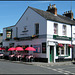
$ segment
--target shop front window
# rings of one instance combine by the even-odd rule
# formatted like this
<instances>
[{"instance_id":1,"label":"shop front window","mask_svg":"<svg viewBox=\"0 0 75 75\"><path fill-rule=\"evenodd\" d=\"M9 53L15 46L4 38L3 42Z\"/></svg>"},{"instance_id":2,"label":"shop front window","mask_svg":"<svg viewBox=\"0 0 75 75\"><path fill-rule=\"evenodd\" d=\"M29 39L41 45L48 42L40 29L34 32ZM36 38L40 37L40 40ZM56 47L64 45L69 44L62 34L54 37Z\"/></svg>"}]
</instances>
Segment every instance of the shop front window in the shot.
<instances>
[{"instance_id":1,"label":"shop front window","mask_svg":"<svg viewBox=\"0 0 75 75\"><path fill-rule=\"evenodd\" d=\"M60 56L64 55L64 50L65 52L64 45L62 44L58 44L56 47L56 56Z\"/></svg>"},{"instance_id":2,"label":"shop front window","mask_svg":"<svg viewBox=\"0 0 75 75\"><path fill-rule=\"evenodd\" d=\"M35 51L33 52L35 53L41 53L41 45L33 45L33 47L37 50Z\"/></svg>"},{"instance_id":3,"label":"shop front window","mask_svg":"<svg viewBox=\"0 0 75 75\"><path fill-rule=\"evenodd\" d=\"M64 54L64 47L59 47L58 51L59 49L59 56L65 55Z\"/></svg>"},{"instance_id":4,"label":"shop front window","mask_svg":"<svg viewBox=\"0 0 75 75\"><path fill-rule=\"evenodd\" d=\"M70 48L68 44L64 45L66 44L62 44L62 46L57 45L56 48L56 56L70 56Z\"/></svg>"},{"instance_id":5,"label":"shop front window","mask_svg":"<svg viewBox=\"0 0 75 75\"><path fill-rule=\"evenodd\" d=\"M70 49L69 45L66 45L66 55L70 56Z\"/></svg>"},{"instance_id":6,"label":"shop front window","mask_svg":"<svg viewBox=\"0 0 75 75\"><path fill-rule=\"evenodd\" d=\"M46 42L43 42L42 45L42 53L46 53Z\"/></svg>"},{"instance_id":7,"label":"shop front window","mask_svg":"<svg viewBox=\"0 0 75 75\"><path fill-rule=\"evenodd\" d=\"M64 50L62 48L61 50L61 54L63 55L64 54Z\"/></svg>"}]
</instances>

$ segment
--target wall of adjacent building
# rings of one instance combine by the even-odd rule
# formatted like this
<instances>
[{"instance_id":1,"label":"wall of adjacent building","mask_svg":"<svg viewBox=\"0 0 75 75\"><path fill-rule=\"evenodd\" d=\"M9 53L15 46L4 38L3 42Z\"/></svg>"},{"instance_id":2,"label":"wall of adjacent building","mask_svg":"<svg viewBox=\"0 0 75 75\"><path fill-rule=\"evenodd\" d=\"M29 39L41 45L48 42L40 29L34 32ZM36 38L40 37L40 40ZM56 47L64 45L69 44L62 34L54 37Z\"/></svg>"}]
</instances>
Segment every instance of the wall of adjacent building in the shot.
<instances>
[{"instance_id":1,"label":"wall of adjacent building","mask_svg":"<svg viewBox=\"0 0 75 75\"><path fill-rule=\"evenodd\" d=\"M47 34L52 35L54 35L54 23L57 23L58 25L58 35L60 36L64 36L62 32L63 32L63 25L66 25L67 30L65 31L67 32L66 35L67 37L71 37L71 26L69 25L57 22L47 20Z\"/></svg>"}]
</instances>

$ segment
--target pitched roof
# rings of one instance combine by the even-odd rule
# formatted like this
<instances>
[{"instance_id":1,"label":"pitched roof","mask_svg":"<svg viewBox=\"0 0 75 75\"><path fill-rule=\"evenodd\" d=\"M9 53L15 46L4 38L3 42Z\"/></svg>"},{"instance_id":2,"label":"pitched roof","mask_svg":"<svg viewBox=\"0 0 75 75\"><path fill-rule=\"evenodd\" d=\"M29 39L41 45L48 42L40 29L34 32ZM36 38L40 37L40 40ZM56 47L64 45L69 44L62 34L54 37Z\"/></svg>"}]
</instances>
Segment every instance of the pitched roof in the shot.
<instances>
[{"instance_id":1,"label":"pitched roof","mask_svg":"<svg viewBox=\"0 0 75 75\"><path fill-rule=\"evenodd\" d=\"M54 21L67 24L74 25L75 25L75 21L70 19L71 18L69 18L65 16L59 15L55 16L55 15L47 11L45 11L31 7L30 6L27 8L30 8L43 17L48 20Z\"/></svg>"}]
</instances>

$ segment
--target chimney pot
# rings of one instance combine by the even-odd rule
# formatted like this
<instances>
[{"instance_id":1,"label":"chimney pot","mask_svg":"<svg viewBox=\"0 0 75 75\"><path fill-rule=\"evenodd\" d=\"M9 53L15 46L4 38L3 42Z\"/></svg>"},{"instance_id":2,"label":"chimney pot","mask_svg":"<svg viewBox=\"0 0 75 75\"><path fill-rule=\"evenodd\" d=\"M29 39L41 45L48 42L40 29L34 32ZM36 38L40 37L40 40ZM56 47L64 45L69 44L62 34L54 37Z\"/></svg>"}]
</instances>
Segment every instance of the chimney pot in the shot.
<instances>
[{"instance_id":1,"label":"chimney pot","mask_svg":"<svg viewBox=\"0 0 75 75\"><path fill-rule=\"evenodd\" d=\"M65 15L65 12L64 13Z\"/></svg>"},{"instance_id":2,"label":"chimney pot","mask_svg":"<svg viewBox=\"0 0 75 75\"><path fill-rule=\"evenodd\" d=\"M48 10L46 11L53 13L55 15L57 15L57 9L55 4L53 5L50 4L48 7Z\"/></svg>"},{"instance_id":3,"label":"chimney pot","mask_svg":"<svg viewBox=\"0 0 75 75\"><path fill-rule=\"evenodd\" d=\"M66 14L64 11L64 14L62 15L64 15L72 20L73 20L73 14L72 10L71 10L67 12L66 10Z\"/></svg>"},{"instance_id":4,"label":"chimney pot","mask_svg":"<svg viewBox=\"0 0 75 75\"><path fill-rule=\"evenodd\" d=\"M67 10L66 13L67 15Z\"/></svg>"},{"instance_id":5,"label":"chimney pot","mask_svg":"<svg viewBox=\"0 0 75 75\"><path fill-rule=\"evenodd\" d=\"M50 10L50 7L48 5L48 10Z\"/></svg>"},{"instance_id":6,"label":"chimney pot","mask_svg":"<svg viewBox=\"0 0 75 75\"><path fill-rule=\"evenodd\" d=\"M56 5L54 3L54 8L56 8Z\"/></svg>"},{"instance_id":7,"label":"chimney pot","mask_svg":"<svg viewBox=\"0 0 75 75\"><path fill-rule=\"evenodd\" d=\"M52 9L54 7L52 4Z\"/></svg>"},{"instance_id":8,"label":"chimney pot","mask_svg":"<svg viewBox=\"0 0 75 75\"><path fill-rule=\"evenodd\" d=\"M70 10L70 13L72 13L72 10Z\"/></svg>"},{"instance_id":9,"label":"chimney pot","mask_svg":"<svg viewBox=\"0 0 75 75\"><path fill-rule=\"evenodd\" d=\"M70 14L70 11L69 12Z\"/></svg>"},{"instance_id":10,"label":"chimney pot","mask_svg":"<svg viewBox=\"0 0 75 75\"><path fill-rule=\"evenodd\" d=\"M50 7L51 10L51 4L49 5Z\"/></svg>"}]
</instances>

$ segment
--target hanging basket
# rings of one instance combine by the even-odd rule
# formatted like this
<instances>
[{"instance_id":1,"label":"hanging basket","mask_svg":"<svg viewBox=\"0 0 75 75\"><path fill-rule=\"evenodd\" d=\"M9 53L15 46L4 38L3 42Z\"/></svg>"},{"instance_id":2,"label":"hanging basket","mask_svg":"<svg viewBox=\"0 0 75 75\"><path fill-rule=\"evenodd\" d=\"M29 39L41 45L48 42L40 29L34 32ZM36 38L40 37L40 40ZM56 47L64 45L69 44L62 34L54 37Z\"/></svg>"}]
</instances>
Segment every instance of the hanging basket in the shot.
<instances>
[{"instance_id":1,"label":"hanging basket","mask_svg":"<svg viewBox=\"0 0 75 75\"><path fill-rule=\"evenodd\" d=\"M60 47L64 47L63 44L59 43L58 46Z\"/></svg>"},{"instance_id":2,"label":"hanging basket","mask_svg":"<svg viewBox=\"0 0 75 75\"><path fill-rule=\"evenodd\" d=\"M70 45L69 43L68 47L73 48L73 45Z\"/></svg>"}]
</instances>

